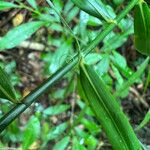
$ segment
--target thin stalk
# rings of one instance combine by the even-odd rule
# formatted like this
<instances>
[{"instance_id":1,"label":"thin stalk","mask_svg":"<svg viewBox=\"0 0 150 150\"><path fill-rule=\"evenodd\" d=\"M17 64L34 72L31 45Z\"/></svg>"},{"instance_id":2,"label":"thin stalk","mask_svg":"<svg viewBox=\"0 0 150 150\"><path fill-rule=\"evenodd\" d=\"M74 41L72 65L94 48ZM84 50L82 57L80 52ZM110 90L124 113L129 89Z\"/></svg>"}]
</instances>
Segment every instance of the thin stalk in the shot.
<instances>
[{"instance_id":1,"label":"thin stalk","mask_svg":"<svg viewBox=\"0 0 150 150\"><path fill-rule=\"evenodd\" d=\"M30 7L27 6L23 3L18 1L16 2L20 5L19 6L18 8L25 9L34 13L38 15L42 15L41 14L39 11L35 10Z\"/></svg>"},{"instance_id":2,"label":"thin stalk","mask_svg":"<svg viewBox=\"0 0 150 150\"><path fill-rule=\"evenodd\" d=\"M68 135L72 132L70 131L73 131L74 127L75 127L79 124L81 120L84 116L88 107L89 106L85 105L78 115L78 117L77 118L73 120L73 124L70 124L70 127L66 134L67 135Z\"/></svg>"},{"instance_id":3,"label":"thin stalk","mask_svg":"<svg viewBox=\"0 0 150 150\"><path fill-rule=\"evenodd\" d=\"M144 88L144 92L143 93L145 94L148 88L150 81L150 71L149 69L148 74Z\"/></svg>"},{"instance_id":4,"label":"thin stalk","mask_svg":"<svg viewBox=\"0 0 150 150\"><path fill-rule=\"evenodd\" d=\"M24 111L34 102L43 94L49 89L59 80L68 72L78 64L78 54L74 54L76 55L67 63L63 66L45 81L34 90L28 95L22 99L22 103L17 104L6 114L0 119L0 132L1 132L15 119ZM84 48L83 48L82 52L84 57L92 51L104 38L104 37L108 35L121 20L121 19L125 17L131 9L135 6L138 1L139 0L132 0L122 12L116 17L115 22L115 23L113 22L109 24L108 25L105 30L98 34L98 36L90 43Z\"/></svg>"},{"instance_id":5,"label":"thin stalk","mask_svg":"<svg viewBox=\"0 0 150 150\"><path fill-rule=\"evenodd\" d=\"M56 8L55 10L55 7L53 3L49 0L46 0L46 1L50 7L52 7L54 11L55 11L62 21L62 22L68 29L70 33L74 38L76 42L78 47L77 46L78 50L78 55L81 59L81 50L79 42L77 36L76 38L76 34L75 36L72 30L65 19L63 17L59 12L59 10L58 12Z\"/></svg>"}]
</instances>

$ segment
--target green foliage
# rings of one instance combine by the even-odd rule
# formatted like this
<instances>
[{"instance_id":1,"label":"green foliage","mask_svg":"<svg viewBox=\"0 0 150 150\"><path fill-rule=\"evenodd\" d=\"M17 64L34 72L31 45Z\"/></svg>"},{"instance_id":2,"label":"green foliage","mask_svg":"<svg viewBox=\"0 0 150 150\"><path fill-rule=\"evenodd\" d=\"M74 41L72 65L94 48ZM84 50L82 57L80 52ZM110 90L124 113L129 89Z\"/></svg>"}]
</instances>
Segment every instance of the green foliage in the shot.
<instances>
[{"instance_id":1,"label":"green foliage","mask_svg":"<svg viewBox=\"0 0 150 150\"><path fill-rule=\"evenodd\" d=\"M124 0L113 0L113 2L117 5L118 5L122 4Z\"/></svg>"},{"instance_id":2,"label":"green foliage","mask_svg":"<svg viewBox=\"0 0 150 150\"><path fill-rule=\"evenodd\" d=\"M12 48L18 45L22 42L27 39L36 31L41 27L45 25L46 23L47 22L38 21L36 22L30 22L19 26L14 28L14 29L8 32L0 41L0 48L1 52L3 50Z\"/></svg>"},{"instance_id":3,"label":"green foliage","mask_svg":"<svg viewBox=\"0 0 150 150\"><path fill-rule=\"evenodd\" d=\"M14 103L17 103L18 101L16 98L16 93L11 83L10 78L9 78L7 73L0 67L0 98L8 99L9 100Z\"/></svg>"},{"instance_id":4,"label":"green foliage","mask_svg":"<svg viewBox=\"0 0 150 150\"><path fill-rule=\"evenodd\" d=\"M4 10L10 8L17 8L18 6L12 3L8 2L0 1L0 10Z\"/></svg>"},{"instance_id":5,"label":"green foliage","mask_svg":"<svg viewBox=\"0 0 150 150\"><path fill-rule=\"evenodd\" d=\"M72 150L78 150L76 149L82 150L86 150L86 148L81 144L80 143L77 137L74 136L73 139L73 143Z\"/></svg>"},{"instance_id":6,"label":"green foliage","mask_svg":"<svg viewBox=\"0 0 150 150\"><path fill-rule=\"evenodd\" d=\"M111 94L103 82L99 77L92 67L82 63L80 67L80 81L82 86L82 90L84 91L86 97L86 101L88 101L91 108L100 122L106 133L106 134L114 149L130 150L131 149L135 150L140 149L140 145L126 117L122 111L121 110L117 102ZM115 134L115 139L114 137Z\"/></svg>"},{"instance_id":7,"label":"green foliage","mask_svg":"<svg viewBox=\"0 0 150 150\"><path fill-rule=\"evenodd\" d=\"M135 82L136 82L136 81L139 77L144 71L147 66L149 61L149 56L141 65L138 70L138 71L131 75L129 79L121 85L119 89L116 91L115 95L116 97L120 95L122 95L123 92L128 88Z\"/></svg>"},{"instance_id":8,"label":"green foliage","mask_svg":"<svg viewBox=\"0 0 150 150\"><path fill-rule=\"evenodd\" d=\"M35 0L27 0L27 1L34 9L38 9L38 8L37 4Z\"/></svg>"},{"instance_id":9,"label":"green foliage","mask_svg":"<svg viewBox=\"0 0 150 150\"><path fill-rule=\"evenodd\" d=\"M72 0L73 2L74 3L81 9L86 12L100 19L104 19L106 20L113 19L112 16L112 12L110 7L108 7L103 3L101 2L103 1L97 0Z\"/></svg>"},{"instance_id":10,"label":"green foliage","mask_svg":"<svg viewBox=\"0 0 150 150\"><path fill-rule=\"evenodd\" d=\"M62 44L56 51L52 56L51 62L50 60L49 63L50 64L49 69L50 73L52 73L56 72L56 69L57 71L60 67L61 66L67 61L65 60L69 58L67 58L69 55L69 51L71 48L72 41L70 40L64 41L63 39L62 43L59 44Z\"/></svg>"},{"instance_id":11,"label":"green foliage","mask_svg":"<svg viewBox=\"0 0 150 150\"><path fill-rule=\"evenodd\" d=\"M11 83L16 86L18 97L23 97L18 94L20 91L20 87L24 87L20 81L22 81L22 75L18 69L18 61L12 57L7 60L7 49L12 49L12 53L16 52L16 48L21 42L28 39L32 36L31 40L45 45L45 51L34 52L39 56L43 68L39 71L43 74L38 77L43 80L49 75L51 75L47 80L34 90L27 96L23 98L20 104L18 104L11 110L13 104L0 99L0 118L0 132L2 132L0 139L0 147L7 147L9 142L10 145L21 145L24 149L28 149L32 146L36 145L40 149L46 149L48 145L53 145L50 148L55 150L71 148L73 150L93 150L109 145L103 136L103 129L107 130L108 125L115 127L107 135L113 145L120 136L124 139L114 146L122 145L121 150L127 141L127 150L131 143L135 141L134 146L140 147L134 134L127 120L117 104L117 109L122 118L117 114L112 110L115 122L110 124L111 119L105 118L100 122L96 121L103 115L95 115L93 108L89 106L89 101L83 101L90 92L86 91L89 84L80 80L77 88L77 79L75 75L78 71L78 62L79 62L77 50L81 48L83 56L87 64L91 65L96 72L96 86L99 82L99 76L103 80L102 85L95 90L99 93L99 88L103 85L102 89L107 87L113 94L114 92L120 103L123 98L127 97L124 101L128 100L129 88L133 85L142 84L145 77L145 72L148 65L149 57L140 65L139 65L144 59L141 55L137 57L137 65L133 64L136 62L129 62L124 56L131 57L126 55L126 50L130 48L127 42L129 38L134 33L133 19L131 14L127 15L130 10L137 4L138 0L133 0L125 8L123 0L104 1L98 0L76 0L63 1L59 0L46 1L51 3L50 8L42 3L43 6L38 5L38 1L32 0L27 0L27 4L17 0L12 4L0 0L0 10L11 8L13 11L17 7L19 11L22 9L29 14L29 22L10 29L10 31L0 39L0 49L4 55L5 62L0 62L0 66L5 69L10 77ZM23 116L11 124L12 120L18 117L23 111L25 111ZM145 87L148 92L149 80L148 76ZM114 106L111 95L109 100L111 105L109 109ZM102 105L96 104L97 112L99 112ZM31 110L27 109L36 99L40 99L32 105ZM124 138L127 136L126 131L134 139ZM35 116L33 116L27 121L28 116L35 112ZM59 79L61 84L53 86ZM117 124L122 130L116 131ZM40 96L47 91L48 91L41 99ZM96 97L95 93L88 99ZM25 54L29 52L33 54L32 50L28 50ZM95 72L91 78L95 79ZM125 122L122 129L121 122ZM9 126L4 132L3 130L9 125ZM80 95L79 98L76 89ZM10 114L3 115L8 112ZM17 50L20 54L20 49ZM82 86L85 86L85 91ZM112 29L116 26L115 30ZM50 93L48 90L51 88ZM25 122L27 125L24 127ZM39 30L41 32L35 32ZM101 93L100 96L105 93ZM104 128L104 122L106 125ZM118 138L114 138L116 135Z\"/></svg>"},{"instance_id":12,"label":"green foliage","mask_svg":"<svg viewBox=\"0 0 150 150\"><path fill-rule=\"evenodd\" d=\"M65 122L61 124L60 124L57 126L52 128L47 135L46 139L44 140L49 140L47 141L58 138L61 134L63 134L66 129L67 129L68 125L68 124L69 123Z\"/></svg>"},{"instance_id":13,"label":"green foliage","mask_svg":"<svg viewBox=\"0 0 150 150\"><path fill-rule=\"evenodd\" d=\"M138 5L135 7L134 22L134 30L135 34L134 39L135 37L134 41L136 49L141 53L146 55L149 56L150 56L150 29L149 31L150 27L150 9L147 3L143 1L139 1Z\"/></svg>"},{"instance_id":14,"label":"green foliage","mask_svg":"<svg viewBox=\"0 0 150 150\"><path fill-rule=\"evenodd\" d=\"M65 137L58 142L54 147L53 150L65 150L69 142L70 138L70 137L67 136Z\"/></svg>"},{"instance_id":15,"label":"green foliage","mask_svg":"<svg viewBox=\"0 0 150 150\"><path fill-rule=\"evenodd\" d=\"M150 120L150 109L145 116L143 120L140 124L136 129L137 130L139 130L145 126Z\"/></svg>"},{"instance_id":16,"label":"green foliage","mask_svg":"<svg viewBox=\"0 0 150 150\"><path fill-rule=\"evenodd\" d=\"M32 116L28 122L25 128L25 130L23 136L23 150L27 150L32 143L39 137L40 133L40 123L37 117L33 116Z\"/></svg>"},{"instance_id":17,"label":"green foliage","mask_svg":"<svg viewBox=\"0 0 150 150\"><path fill-rule=\"evenodd\" d=\"M70 108L70 106L69 105L65 105L61 104L63 105L58 105L51 107L53 106L49 107L43 111L44 114L49 115L57 115L63 112L64 112Z\"/></svg>"},{"instance_id":18,"label":"green foliage","mask_svg":"<svg viewBox=\"0 0 150 150\"><path fill-rule=\"evenodd\" d=\"M80 143L81 146L83 143L87 146L87 150L88 149L94 150L95 149L97 144L98 144L98 142L96 138L90 134L84 131L77 127L75 127L76 135L78 135L78 136L80 140L81 145Z\"/></svg>"}]
</instances>

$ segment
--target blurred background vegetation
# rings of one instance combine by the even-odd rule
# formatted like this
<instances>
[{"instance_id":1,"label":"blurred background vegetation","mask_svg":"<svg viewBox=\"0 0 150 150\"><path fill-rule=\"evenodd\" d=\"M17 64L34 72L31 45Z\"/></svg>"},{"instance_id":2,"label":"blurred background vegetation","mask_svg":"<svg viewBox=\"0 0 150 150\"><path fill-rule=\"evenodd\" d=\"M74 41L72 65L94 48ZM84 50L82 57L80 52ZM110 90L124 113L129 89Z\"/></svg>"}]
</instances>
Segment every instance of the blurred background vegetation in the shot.
<instances>
[{"instance_id":1,"label":"blurred background vegetation","mask_svg":"<svg viewBox=\"0 0 150 150\"><path fill-rule=\"evenodd\" d=\"M76 68L70 72L58 83L45 94L39 98L39 100L33 104L0 135L0 149L14 148L17 149L46 149L63 150L67 149L78 150L86 150L112 149L100 125L96 120L94 115L90 108L86 106L84 101L79 97L78 92L77 80L78 68ZM44 0L30 1L20 1L8 0L12 3L21 3L25 5L24 9L17 8L0 11L0 37L2 37L9 31L15 27L34 20L46 20L50 24L41 28L29 38L18 46L9 50L0 52L0 66L6 70L10 77L12 83L17 91L17 97L21 99L29 93L43 81L52 74L67 61L69 61L77 50L77 44L69 28L62 23L60 16L51 8L47 4ZM150 101L150 92L149 85L150 77L149 64L143 69L141 65L146 57L138 53L133 46L133 12L131 12L119 24L86 58L86 62L94 67L97 72L105 82L110 90L117 95L118 100L128 117L130 122L135 129L140 141L146 145L150 145L150 124L147 124L150 117L149 109ZM53 0L54 7L63 17L80 43L81 48L85 46L95 38L97 34L108 26L105 22L90 15L82 11L69 0ZM106 8L104 11L114 18L126 5L129 1L119 0L102 0ZM13 107L12 103L0 98L0 117L7 112ZM122 88L128 80L128 84Z\"/></svg>"}]
</instances>

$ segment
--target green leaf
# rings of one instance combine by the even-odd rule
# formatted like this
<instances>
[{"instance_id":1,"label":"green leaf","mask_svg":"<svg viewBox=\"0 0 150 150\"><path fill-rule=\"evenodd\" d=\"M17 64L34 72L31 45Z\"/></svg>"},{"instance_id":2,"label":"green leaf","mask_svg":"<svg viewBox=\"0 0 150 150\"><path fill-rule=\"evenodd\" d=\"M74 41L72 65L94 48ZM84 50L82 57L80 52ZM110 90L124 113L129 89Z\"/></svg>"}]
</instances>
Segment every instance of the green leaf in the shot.
<instances>
[{"instance_id":1,"label":"green leaf","mask_svg":"<svg viewBox=\"0 0 150 150\"><path fill-rule=\"evenodd\" d=\"M126 59L121 55L117 52L115 51L113 51L113 56L111 57L112 61L118 65L120 67L124 69L126 69L127 66Z\"/></svg>"},{"instance_id":2,"label":"green leaf","mask_svg":"<svg viewBox=\"0 0 150 150\"><path fill-rule=\"evenodd\" d=\"M46 138L46 140L50 140L58 138L63 132L64 134L64 132L67 128L68 127L68 123L66 122L63 123L59 125L58 125L50 130Z\"/></svg>"},{"instance_id":3,"label":"green leaf","mask_svg":"<svg viewBox=\"0 0 150 150\"><path fill-rule=\"evenodd\" d=\"M113 2L117 5L119 5L123 3L125 1L123 0L113 0Z\"/></svg>"},{"instance_id":4,"label":"green leaf","mask_svg":"<svg viewBox=\"0 0 150 150\"><path fill-rule=\"evenodd\" d=\"M73 20L74 17L75 19L75 15L76 17L79 12L79 8L75 7L73 7L66 16L67 17L66 20L68 23Z\"/></svg>"},{"instance_id":5,"label":"green leaf","mask_svg":"<svg viewBox=\"0 0 150 150\"><path fill-rule=\"evenodd\" d=\"M96 71L101 75L102 75L108 72L110 64L110 56L106 54L107 55L104 55L102 59L96 66Z\"/></svg>"},{"instance_id":6,"label":"green leaf","mask_svg":"<svg viewBox=\"0 0 150 150\"><path fill-rule=\"evenodd\" d=\"M5 148L4 144L0 141L0 149L5 149Z\"/></svg>"},{"instance_id":7,"label":"green leaf","mask_svg":"<svg viewBox=\"0 0 150 150\"><path fill-rule=\"evenodd\" d=\"M100 126L99 126L94 122L90 120L90 121L84 118L83 119L82 117L81 122L85 127L86 128L90 131L91 134L96 134L100 132L101 131Z\"/></svg>"},{"instance_id":8,"label":"green leaf","mask_svg":"<svg viewBox=\"0 0 150 150\"><path fill-rule=\"evenodd\" d=\"M150 71L149 69L148 73L144 87L144 93L147 93L145 92L149 89L148 88L150 81Z\"/></svg>"},{"instance_id":9,"label":"green leaf","mask_svg":"<svg viewBox=\"0 0 150 150\"><path fill-rule=\"evenodd\" d=\"M49 78L26 97L22 100L25 101L27 105L22 104L20 105L18 104L5 115L1 118L0 119L0 132L1 132L16 118L26 109L34 102L43 94L49 89L53 86L53 84L57 82L58 80L62 79L63 76L74 68L78 63L78 55L75 55L69 62L62 67L55 73L51 76ZM86 55L92 51L94 47L96 47L110 31L112 31L116 25L117 24L109 24L105 30L101 31L100 32L92 42L83 47L83 51L84 55ZM120 20L126 16L128 12L132 9L137 2L137 0L134 0L130 2L118 16L116 19L118 23Z\"/></svg>"},{"instance_id":10,"label":"green leaf","mask_svg":"<svg viewBox=\"0 0 150 150\"><path fill-rule=\"evenodd\" d=\"M80 142L77 138L77 137L74 136L73 139L72 146L72 150L88 150L83 146L85 145L80 144Z\"/></svg>"},{"instance_id":11,"label":"green leaf","mask_svg":"<svg viewBox=\"0 0 150 150\"><path fill-rule=\"evenodd\" d=\"M55 6L59 12L61 12L63 8L63 1L61 0L53 0L53 2L55 5Z\"/></svg>"},{"instance_id":12,"label":"green leaf","mask_svg":"<svg viewBox=\"0 0 150 150\"><path fill-rule=\"evenodd\" d=\"M112 69L117 80L117 82L119 85L119 86L123 84L123 82L124 82L122 77L120 73L116 67L112 64Z\"/></svg>"},{"instance_id":13,"label":"green leaf","mask_svg":"<svg viewBox=\"0 0 150 150\"><path fill-rule=\"evenodd\" d=\"M85 101L86 105L88 105L88 101L86 101L86 97L84 92L83 91L81 83L79 79L77 80L77 84L78 94L79 94L81 99ZM80 104L80 101L77 102ZM85 107L80 108L83 109ZM81 103L81 105L82 105L82 104ZM81 107L81 106L80 105L80 107Z\"/></svg>"},{"instance_id":14,"label":"green leaf","mask_svg":"<svg viewBox=\"0 0 150 150\"><path fill-rule=\"evenodd\" d=\"M17 101L15 93L16 93L14 88L11 83L9 75L0 67L0 98L8 99L9 100L14 103L18 103L18 101Z\"/></svg>"},{"instance_id":15,"label":"green leaf","mask_svg":"<svg viewBox=\"0 0 150 150\"><path fill-rule=\"evenodd\" d=\"M49 68L51 73L53 73L59 68L67 61L67 57L69 57L69 51L71 47L72 41L70 38L69 40L65 41L63 41L63 44L57 49L52 58L51 63Z\"/></svg>"},{"instance_id":16,"label":"green leaf","mask_svg":"<svg viewBox=\"0 0 150 150\"><path fill-rule=\"evenodd\" d=\"M150 56L150 9L147 4L147 3L142 0L140 1L139 1L138 5L135 6L134 21L134 35L135 33L134 38L135 38L134 40L135 48L141 53L145 55Z\"/></svg>"},{"instance_id":17,"label":"green leaf","mask_svg":"<svg viewBox=\"0 0 150 150\"><path fill-rule=\"evenodd\" d=\"M122 85L116 92L114 96L117 97L121 95L122 93L123 92L135 82L136 82L136 81L142 74L147 66L149 61L149 57L147 57L144 62L143 62L139 68L136 72L132 74L128 80L122 84Z\"/></svg>"},{"instance_id":18,"label":"green leaf","mask_svg":"<svg viewBox=\"0 0 150 150\"><path fill-rule=\"evenodd\" d=\"M67 136L65 137L58 142L54 147L53 150L65 150L69 142L70 138L71 137Z\"/></svg>"},{"instance_id":19,"label":"green leaf","mask_svg":"<svg viewBox=\"0 0 150 150\"><path fill-rule=\"evenodd\" d=\"M95 64L98 62L102 59L102 56L99 54L95 53L91 53L89 54L85 57L85 59L86 63L90 65Z\"/></svg>"},{"instance_id":20,"label":"green leaf","mask_svg":"<svg viewBox=\"0 0 150 150\"><path fill-rule=\"evenodd\" d=\"M82 101L80 100L78 100L77 103L81 110L85 109L86 105L89 105L87 104L89 103L86 104ZM90 107L87 107L85 113L90 116L94 116L94 114ZM79 90L82 90L83 95L84 93L84 91L82 89L78 89L78 92L80 91ZM85 98L82 100L87 100ZM80 93L79 93L80 97L81 97ZM79 80L79 82L80 82L80 81ZM81 88L82 88L82 87L81 86Z\"/></svg>"},{"instance_id":21,"label":"green leaf","mask_svg":"<svg viewBox=\"0 0 150 150\"><path fill-rule=\"evenodd\" d=\"M87 101L89 102L91 108L95 114L98 120L101 124L113 148L117 150L135 150L140 149L140 145L138 140L131 126L128 121L127 117L125 115L122 111L118 103L114 97L112 95L105 84L92 67L82 63L80 66L80 74L79 78L86 96Z\"/></svg>"},{"instance_id":22,"label":"green leaf","mask_svg":"<svg viewBox=\"0 0 150 150\"><path fill-rule=\"evenodd\" d=\"M36 22L32 22L26 23L17 27L16 27L8 32L0 41L0 50L10 49L18 45L22 42L28 38L41 27L46 24L46 22L38 21Z\"/></svg>"},{"instance_id":23,"label":"green leaf","mask_svg":"<svg viewBox=\"0 0 150 150\"><path fill-rule=\"evenodd\" d=\"M139 130L145 126L150 120L150 109L145 116L144 119L136 129L137 130Z\"/></svg>"},{"instance_id":24,"label":"green leaf","mask_svg":"<svg viewBox=\"0 0 150 150\"><path fill-rule=\"evenodd\" d=\"M48 107L50 108L45 109L43 113L47 115L57 115L63 112L64 112L70 108L70 105L65 105L61 104L63 105L59 105Z\"/></svg>"},{"instance_id":25,"label":"green leaf","mask_svg":"<svg viewBox=\"0 0 150 150\"><path fill-rule=\"evenodd\" d=\"M78 128L80 127L75 127L76 136L77 135L82 138L81 139L80 143L82 141L83 144L87 145L87 149L90 150L95 150L96 148L96 144L97 146L98 142L96 138L90 134L84 131L83 130L83 129Z\"/></svg>"},{"instance_id":26,"label":"green leaf","mask_svg":"<svg viewBox=\"0 0 150 150\"><path fill-rule=\"evenodd\" d=\"M107 6L103 4L101 0L72 0L72 2L76 5L82 10L90 14L91 15L92 15L100 19L102 19L102 18L106 20L110 19L114 19L111 17L111 15L108 10Z\"/></svg>"},{"instance_id":27,"label":"green leaf","mask_svg":"<svg viewBox=\"0 0 150 150\"><path fill-rule=\"evenodd\" d=\"M23 150L27 150L32 143L36 140L37 140L38 136L39 138L41 128L40 127L40 123L38 119L39 118L37 118L34 116L32 116L28 122L25 129L23 139Z\"/></svg>"},{"instance_id":28,"label":"green leaf","mask_svg":"<svg viewBox=\"0 0 150 150\"><path fill-rule=\"evenodd\" d=\"M27 1L34 9L38 9L37 5L36 0L27 0Z\"/></svg>"},{"instance_id":29,"label":"green leaf","mask_svg":"<svg viewBox=\"0 0 150 150\"><path fill-rule=\"evenodd\" d=\"M109 51L114 50L122 45L126 42L128 37L128 33L126 29L126 32L119 34L114 34L111 36L107 36L104 40L104 46L100 49L103 51ZM130 30L130 29L131 28L127 29Z\"/></svg>"},{"instance_id":30,"label":"green leaf","mask_svg":"<svg viewBox=\"0 0 150 150\"><path fill-rule=\"evenodd\" d=\"M12 3L8 2L0 1L0 10L2 10L10 8L17 8L19 6Z\"/></svg>"}]
</instances>

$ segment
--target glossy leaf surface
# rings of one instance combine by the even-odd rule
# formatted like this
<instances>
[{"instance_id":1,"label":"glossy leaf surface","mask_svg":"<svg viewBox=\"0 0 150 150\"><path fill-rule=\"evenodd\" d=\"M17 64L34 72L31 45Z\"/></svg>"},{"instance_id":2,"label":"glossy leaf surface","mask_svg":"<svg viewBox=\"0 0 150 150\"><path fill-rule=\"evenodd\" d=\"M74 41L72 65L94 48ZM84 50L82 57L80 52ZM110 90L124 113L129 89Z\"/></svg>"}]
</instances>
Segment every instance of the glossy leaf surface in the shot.
<instances>
[{"instance_id":1,"label":"glossy leaf surface","mask_svg":"<svg viewBox=\"0 0 150 150\"><path fill-rule=\"evenodd\" d=\"M13 87L9 78L9 76L0 66L0 98L2 98L7 99L14 103L15 103L19 102L16 100L15 91Z\"/></svg>"},{"instance_id":2,"label":"glossy leaf surface","mask_svg":"<svg viewBox=\"0 0 150 150\"><path fill-rule=\"evenodd\" d=\"M145 55L150 56L150 9L147 4L146 2L142 1L140 1L138 5L135 6L134 21L134 31L135 37L134 41L135 47L139 52Z\"/></svg>"},{"instance_id":3,"label":"glossy leaf surface","mask_svg":"<svg viewBox=\"0 0 150 150\"><path fill-rule=\"evenodd\" d=\"M53 150L65 150L66 149L69 142L70 138L71 137L67 136L62 139L54 146Z\"/></svg>"},{"instance_id":4,"label":"glossy leaf surface","mask_svg":"<svg viewBox=\"0 0 150 150\"><path fill-rule=\"evenodd\" d=\"M106 20L111 19L112 19L111 15L109 14L108 9L100 0L72 0L72 2L76 5L82 10L88 13L89 14L94 16L100 19L102 19L102 18Z\"/></svg>"},{"instance_id":5,"label":"glossy leaf surface","mask_svg":"<svg viewBox=\"0 0 150 150\"><path fill-rule=\"evenodd\" d=\"M12 3L8 2L0 1L0 10L4 10L10 8L17 8L18 6Z\"/></svg>"},{"instance_id":6,"label":"glossy leaf surface","mask_svg":"<svg viewBox=\"0 0 150 150\"><path fill-rule=\"evenodd\" d=\"M0 50L3 50L12 48L18 45L22 42L27 39L35 32L41 27L47 23L40 21L36 21L38 22L31 22L23 24L17 27L16 27L8 32L0 41Z\"/></svg>"},{"instance_id":7,"label":"glossy leaf surface","mask_svg":"<svg viewBox=\"0 0 150 150\"><path fill-rule=\"evenodd\" d=\"M38 9L37 5L36 0L27 0L27 1L34 9Z\"/></svg>"},{"instance_id":8,"label":"glossy leaf surface","mask_svg":"<svg viewBox=\"0 0 150 150\"><path fill-rule=\"evenodd\" d=\"M37 117L33 116L32 116L29 121L27 125L26 126L24 133L23 140L23 150L25 150L29 149L29 146L37 139L40 134L40 123Z\"/></svg>"},{"instance_id":9,"label":"glossy leaf surface","mask_svg":"<svg viewBox=\"0 0 150 150\"><path fill-rule=\"evenodd\" d=\"M148 59L147 57L143 63L142 63L137 71L131 75L127 81L122 84L115 94L116 97L120 96L122 93L134 83L135 83L138 78L139 80L139 78L142 74L148 65L149 60L149 56Z\"/></svg>"},{"instance_id":10,"label":"glossy leaf surface","mask_svg":"<svg viewBox=\"0 0 150 150\"><path fill-rule=\"evenodd\" d=\"M87 65L81 64L80 71L80 80L82 87L83 90L86 96L86 98L89 103L91 108L100 122L105 131L106 134L113 148L117 150L135 150L140 149L140 145L138 140L131 126L128 121L127 117L125 115L122 111L117 101L116 100L109 91L106 86L102 80L94 70L92 67Z\"/></svg>"},{"instance_id":11,"label":"glossy leaf surface","mask_svg":"<svg viewBox=\"0 0 150 150\"><path fill-rule=\"evenodd\" d=\"M70 105L61 104L61 105L52 106L46 109L45 109L43 113L47 115L57 115L62 113L63 112L64 112L70 108Z\"/></svg>"}]
</instances>

